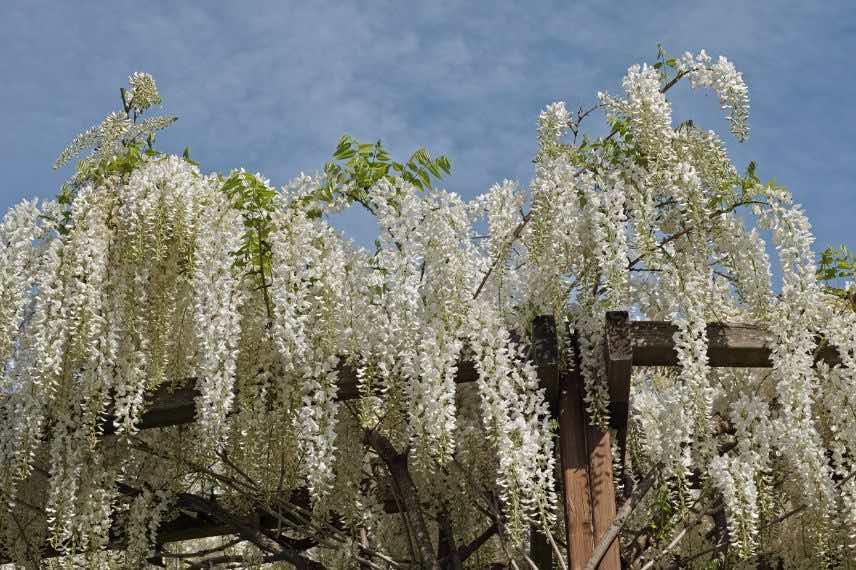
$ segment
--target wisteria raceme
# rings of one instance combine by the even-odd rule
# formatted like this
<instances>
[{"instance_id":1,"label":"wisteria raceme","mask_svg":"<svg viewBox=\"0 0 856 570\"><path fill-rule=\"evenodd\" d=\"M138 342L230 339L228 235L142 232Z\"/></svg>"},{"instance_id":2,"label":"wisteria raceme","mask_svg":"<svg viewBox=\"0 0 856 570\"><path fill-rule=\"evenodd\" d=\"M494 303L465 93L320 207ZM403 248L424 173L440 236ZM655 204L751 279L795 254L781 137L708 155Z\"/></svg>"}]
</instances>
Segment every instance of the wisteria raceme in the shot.
<instances>
[{"instance_id":1,"label":"wisteria raceme","mask_svg":"<svg viewBox=\"0 0 856 570\"><path fill-rule=\"evenodd\" d=\"M809 223L800 209L787 207L790 199L782 190L771 187L766 190L771 206L762 219L764 224L771 229L782 266L782 294L776 301L774 310L777 317L773 350L775 356L774 369L778 380L776 390L781 408L776 423L783 453L793 462L797 472L805 476L806 501L825 503L831 500L832 490L823 444L812 408L818 379L812 366L815 343L813 329L820 327L821 303L815 274L816 270L811 244L812 240Z\"/></svg>"},{"instance_id":2,"label":"wisteria raceme","mask_svg":"<svg viewBox=\"0 0 856 570\"><path fill-rule=\"evenodd\" d=\"M727 510L729 526L729 534L733 545L738 548L742 556L748 556L752 553L756 540L758 513L755 507L758 500L755 479L757 473L755 464L751 462L751 458L736 457L728 458L719 456L712 462L711 469L715 483L720 490Z\"/></svg>"},{"instance_id":3,"label":"wisteria raceme","mask_svg":"<svg viewBox=\"0 0 856 570\"><path fill-rule=\"evenodd\" d=\"M468 326L479 373L478 385L481 401L481 411L486 432L496 450L499 465L498 484L508 510L510 532L522 534L524 521L534 520L548 525L554 515L556 496L550 475L554 464L553 443L545 424L548 416L542 388L538 389L538 382L532 365L523 360L516 345L509 342L509 335L491 309L483 305L474 307Z\"/></svg>"},{"instance_id":4,"label":"wisteria raceme","mask_svg":"<svg viewBox=\"0 0 856 570\"><path fill-rule=\"evenodd\" d=\"M35 568L49 550L85 567L142 567L159 555L169 568L210 548L225 564L262 566L284 560L298 567L431 567L476 544L485 561L523 567L525 544L535 527L554 543L564 524L557 518L555 420L529 353L534 316L549 315L556 321L562 377L577 372L583 378L587 417L603 429L611 422L604 358L604 311L624 309L635 318L672 321L678 367L635 369L627 438L614 444L614 473L628 493L644 473L657 472L654 488L638 502L626 526L647 537L621 543L635 567L666 560L662 547L688 567L754 567L755 562L796 568L843 567L856 552L856 419L856 313L817 282L810 224L785 189L760 182L753 163L741 175L718 135L691 122L673 125L669 89L682 80L715 90L739 141L748 136L748 90L731 62L702 53L628 68L621 97L601 94L594 110L572 116L562 102L549 105L538 117L534 177L527 186L507 179L471 199L406 178L404 164L386 163L379 144L337 150L341 165L276 187L257 173L204 174L187 156L162 155L147 144L173 117L139 117L162 99L150 74L131 75L122 108L73 141L56 166L91 148L56 202L15 206L0 222L0 455L0 559ZM708 322L755 322L770 329L772 370L714 369L708 363ZM150 393L165 397L195 391L195 424L142 429ZM178 519L227 526L236 538L172 547L160 533ZM363 248L335 229L336 213L362 207L377 223L375 248ZM589 139L582 130L598 114L606 114L608 136ZM815 353L829 344L840 355L837 362L816 362ZM463 370L475 370L474 384L459 384ZM767 254L766 231L776 252Z\"/></svg>"},{"instance_id":5,"label":"wisteria raceme","mask_svg":"<svg viewBox=\"0 0 856 570\"><path fill-rule=\"evenodd\" d=\"M146 558L150 557L157 538L157 530L170 502L168 493L161 491L153 491L149 489L143 489L131 502L128 512L128 533L130 540L125 556L125 563L129 566L140 565Z\"/></svg>"},{"instance_id":6,"label":"wisteria raceme","mask_svg":"<svg viewBox=\"0 0 856 570\"><path fill-rule=\"evenodd\" d=\"M93 127L76 136L74 140L64 149L54 163L53 167L58 168L62 166L83 150L97 145L100 139L101 133L101 125L94 125Z\"/></svg>"},{"instance_id":7,"label":"wisteria raceme","mask_svg":"<svg viewBox=\"0 0 856 570\"><path fill-rule=\"evenodd\" d=\"M767 319L770 302L769 295L772 279L769 259L758 231L754 228L748 231L743 222L734 216L728 215L721 218L724 231L716 237L720 250L727 252L727 267L733 279L743 293L746 304L754 318L762 321Z\"/></svg>"},{"instance_id":8,"label":"wisteria raceme","mask_svg":"<svg viewBox=\"0 0 856 570\"><path fill-rule=\"evenodd\" d=\"M690 82L693 87L710 87L719 95L722 108L728 112L728 117L731 124L731 131L738 140L745 140L749 134L748 120L749 110L749 100L748 89L742 77L742 73L738 72L732 63L722 56L714 63L709 55L702 49L696 56L688 52L680 59L679 69L689 75Z\"/></svg>"},{"instance_id":9,"label":"wisteria raceme","mask_svg":"<svg viewBox=\"0 0 856 570\"><path fill-rule=\"evenodd\" d=\"M192 318L184 318L188 296L180 294L190 288L189 273L181 269L190 263L195 237L197 219L211 192L210 188L191 165L177 157L151 160L131 175L123 187L115 217L117 227L116 246L127 263L121 263L114 269L117 299L120 305L118 319L121 330L116 395L114 422L120 431L134 431L141 412L145 390L164 381L172 367L182 371L182 362L177 361L189 350L181 349L185 327L194 322Z\"/></svg>"},{"instance_id":10,"label":"wisteria raceme","mask_svg":"<svg viewBox=\"0 0 856 570\"><path fill-rule=\"evenodd\" d=\"M71 143L62 153L54 164L54 168L60 167L82 151L88 148L95 148L94 158L106 158L120 151L122 138L132 126L131 121L121 113L115 112L108 115L99 125L94 126L77 137Z\"/></svg>"},{"instance_id":11,"label":"wisteria raceme","mask_svg":"<svg viewBox=\"0 0 856 570\"><path fill-rule=\"evenodd\" d=\"M408 381L409 417L417 454L433 455L442 465L453 457L455 443L454 438L456 411L454 378L463 345L459 331L467 316L468 304L475 286L474 275L468 262L472 248L469 243L470 211L457 195L438 192L426 200L416 199L414 206L400 205L403 212L412 212L414 218L411 223L416 230L411 232L406 255L424 259L420 266L410 263L406 267L418 272L422 281L418 294L422 301L419 312L411 317L421 321L424 332L416 339L417 345L415 367ZM415 200L412 195L405 200Z\"/></svg>"},{"instance_id":12,"label":"wisteria raceme","mask_svg":"<svg viewBox=\"0 0 856 570\"><path fill-rule=\"evenodd\" d=\"M55 406L67 409L57 415L57 421L50 431L51 482L46 508L53 546L59 549L67 548L70 542L76 547L90 540L90 525L77 526L86 509L97 502L98 488L88 493L81 492L95 478L86 472L91 463L86 460L87 437L98 431L100 418L107 405L113 378L109 371L114 363L115 345L108 329L104 304L107 285L109 229L106 222L107 213L93 188L89 187L79 193L71 209L79 222L67 237L62 273L65 278L64 304L66 325L65 363L56 383ZM93 502L86 501L85 497L93 497Z\"/></svg>"},{"instance_id":13,"label":"wisteria raceme","mask_svg":"<svg viewBox=\"0 0 856 570\"><path fill-rule=\"evenodd\" d=\"M674 136L671 113L671 107L661 89L660 74L654 67L634 65L629 68L623 82L623 87L627 95L627 99L616 99L604 93L599 94L602 105L612 114L628 119L630 128L637 139L640 150L653 157L671 153L670 139Z\"/></svg>"},{"instance_id":14,"label":"wisteria raceme","mask_svg":"<svg viewBox=\"0 0 856 570\"><path fill-rule=\"evenodd\" d=\"M164 129L176 121L178 117L170 116L158 116L147 118L130 126L124 136L127 140L132 140L150 136Z\"/></svg>"},{"instance_id":15,"label":"wisteria raceme","mask_svg":"<svg viewBox=\"0 0 856 570\"><path fill-rule=\"evenodd\" d=\"M161 103L161 98L154 79L150 74L141 72L135 72L129 78L129 89L125 91L126 105L135 110L140 112L144 111L150 107Z\"/></svg>"},{"instance_id":16,"label":"wisteria raceme","mask_svg":"<svg viewBox=\"0 0 856 570\"><path fill-rule=\"evenodd\" d=\"M201 219L197 227L193 258L194 266L193 287L196 298L194 306L194 323L199 346L199 356L197 370L199 396L197 406L200 424L210 435L215 445L219 445L226 439L226 420L233 402L238 342L240 331L240 306L242 302L241 277L233 267L233 253L239 249L242 226L240 215L229 207L225 195L212 195L207 208L200 213Z\"/></svg>"},{"instance_id":17,"label":"wisteria raceme","mask_svg":"<svg viewBox=\"0 0 856 570\"><path fill-rule=\"evenodd\" d=\"M600 186L604 188L601 205L604 211L604 215L601 221L604 236L602 248L603 268L603 279L606 289L603 293L610 309L622 309L627 307L629 303L629 282L627 269L628 259L626 216L625 212L626 198L625 183L623 179L624 172L616 172L606 179L600 181Z\"/></svg>"},{"instance_id":18,"label":"wisteria raceme","mask_svg":"<svg viewBox=\"0 0 856 570\"><path fill-rule=\"evenodd\" d=\"M33 242L41 232L37 223L40 212L35 202L24 201L6 214L0 224L0 364L6 363L10 357L15 345L20 324L24 314L27 290L32 286L29 276L32 271L30 265L36 261L37 255ZM5 386L6 370L0 370L3 375L3 385Z\"/></svg>"},{"instance_id":19,"label":"wisteria raceme","mask_svg":"<svg viewBox=\"0 0 856 570\"><path fill-rule=\"evenodd\" d=\"M570 113L567 110L564 102L561 101L550 104L540 115L538 121L538 137L541 147L545 150L553 150L559 142L561 136L566 132L570 125L571 119Z\"/></svg>"},{"instance_id":20,"label":"wisteria raceme","mask_svg":"<svg viewBox=\"0 0 856 570\"><path fill-rule=\"evenodd\" d=\"M716 457L711 463L711 470L715 484L721 489L728 517L730 535L734 544L740 549L743 556L747 556L754 552L757 546L758 524L760 517L758 484L762 482L770 466L772 445L775 439L774 426L770 420L768 403L753 395L745 395L732 404L729 416L735 428L738 453L732 458Z\"/></svg>"},{"instance_id":21,"label":"wisteria raceme","mask_svg":"<svg viewBox=\"0 0 856 570\"><path fill-rule=\"evenodd\" d=\"M14 357L14 364L11 382L19 386L15 396L7 402L8 417L15 418L3 426L3 486L7 490L14 486L15 479L25 476L31 471L33 458L44 428L47 405L53 400L62 373L67 324L62 317L62 284L60 280L60 270L63 259L63 243L54 239L46 247L40 259L33 281L38 287L32 316L20 340L20 346Z\"/></svg>"},{"instance_id":22,"label":"wisteria raceme","mask_svg":"<svg viewBox=\"0 0 856 570\"><path fill-rule=\"evenodd\" d=\"M299 407L295 420L298 426L298 442L305 456L305 471L310 489L316 498L326 496L332 485L338 404L335 400L336 392L337 367L342 339L333 329L336 317L343 304L342 291L336 280L344 276L345 254L337 245L334 232L323 223L309 220L299 212L287 212L280 219L280 230L274 242L273 255L274 262L272 296L275 308L273 331L286 376L296 382Z\"/></svg>"}]
</instances>

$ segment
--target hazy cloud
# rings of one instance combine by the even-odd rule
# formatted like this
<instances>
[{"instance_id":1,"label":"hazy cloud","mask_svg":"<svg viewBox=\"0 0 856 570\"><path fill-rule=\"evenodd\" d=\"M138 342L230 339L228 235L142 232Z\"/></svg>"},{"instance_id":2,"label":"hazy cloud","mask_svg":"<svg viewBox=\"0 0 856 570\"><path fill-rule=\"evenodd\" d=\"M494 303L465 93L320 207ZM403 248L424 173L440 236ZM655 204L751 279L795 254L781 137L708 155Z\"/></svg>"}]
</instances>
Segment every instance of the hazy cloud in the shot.
<instances>
[{"instance_id":1,"label":"hazy cloud","mask_svg":"<svg viewBox=\"0 0 856 570\"><path fill-rule=\"evenodd\" d=\"M850 227L856 208L853 193L856 112L852 108L856 87L850 59L856 45L856 9L847 2L802 3L790 2L607 2L503 3L434 1L420 6L410 2L146 2L75 3L7 1L0 5L0 71L5 80L0 93L0 158L4 173L0 198L2 210L24 196L51 197L68 172L52 172L49 167L66 142L118 104L118 88L132 70L154 73L166 102L165 111L179 115L181 120L164 135L162 145L176 151L188 143L206 170L227 170L238 165L260 171L277 183L321 166L344 131L365 139L381 138L399 157L422 145L453 157L454 170L447 187L470 197L505 177L528 181L535 144L535 120L543 105L562 98L571 106L592 104L598 90L617 91L628 64L653 59L658 42L675 52L702 49L731 58L746 75L752 97L752 137L745 145L728 144L739 163L756 158L763 177L772 177L791 188L810 213L820 244L846 241L856 246ZM714 97L692 99L681 89L674 94L676 118L691 113L711 128L724 129ZM352 235L364 235L371 223L356 214L342 221Z\"/></svg>"}]
</instances>

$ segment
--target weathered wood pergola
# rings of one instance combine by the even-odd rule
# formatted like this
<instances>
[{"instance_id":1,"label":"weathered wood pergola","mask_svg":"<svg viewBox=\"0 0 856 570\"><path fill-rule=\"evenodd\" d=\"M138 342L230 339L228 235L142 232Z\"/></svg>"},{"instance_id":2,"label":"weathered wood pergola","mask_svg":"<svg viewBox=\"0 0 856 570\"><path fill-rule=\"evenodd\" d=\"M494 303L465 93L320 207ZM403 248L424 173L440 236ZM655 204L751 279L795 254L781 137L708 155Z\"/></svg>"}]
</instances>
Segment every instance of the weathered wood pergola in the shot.
<instances>
[{"instance_id":1,"label":"weathered wood pergola","mask_svg":"<svg viewBox=\"0 0 856 570\"><path fill-rule=\"evenodd\" d=\"M598 568L602 570L621 570L618 537L620 526L616 519L618 507L630 498L628 487L624 497L616 497L613 469L613 452L612 437L616 438L616 451L623 455L625 451L630 405L630 384L633 366L678 366L674 337L678 327L666 321L631 321L627 311L606 312L604 356L610 399L610 431L602 431L591 425L586 416L584 401L584 384L578 363L571 372L562 372L555 364L558 359L555 325L550 317L541 317L535 320L533 357L539 365L539 373L550 397L555 397L554 413L558 415L564 509L566 525L568 569ZM709 365L713 367L768 368L772 366L770 355L771 334L759 326L749 324L708 323L707 328ZM552 568L551 549L541 539L533 541L533 557L541 568ZM814 357L834 365L840 360L834 347L825 346ZM577 340L572 337L573 349L578 356ZM628 512L632 505L626 503L624 511ZM643 480L639 486L652 482Z\"/></svg>"},{"instance_id":2,"label":"weathered wood pergola","mask_svg":"<svg viewBox=\"0 0 856 570\"><path fill-rule=\"evenodd\" d=\"M584 387L579 364L568 372L561 366L555 322L552 317L537 317L533 323L531 356L550 403L552 413L558 418L562 492L566 529L568 568L578 570L587 566L608 570L621 570L616 514L628 496L616 497L613 470L612 439L616 438L616 450L623 455L627 436L631 375L633 366L678 366L674 337L677 328L672 323L661 321L631 321L626 311L606 313L604 356L610 395L610 430L602 431L589 424L584 405ZM707 327L709 364L714 367L770 367L770 334L758 326L741 324L711 323ZM139 427L143 430L191 423L196 419L195 390L192 382L177 388L164 387L149 393ZM226 512L221 517L210 515L211 505L206 505L208 516L189 516L184 512L200 512L189 495L185 505L180 496L175 506L179 512L160 528L158 539L159 544L237 533ZM533 532L530 556L540 568L553 568L553 550L544 536ZM346 400L359 398L356 370L345 366L339 370L339 399ZM457 383L474 382L478 377L473 363L465 360L458 365ZM839 360L834 348L826 347L815 356L832 364ZM255 519L260 526L274 526L277 522L261 511ZM106 422L105 432L113 431L112 422ZM571 339L576 356L576 338Z\"/></svg>"}]
</instances>

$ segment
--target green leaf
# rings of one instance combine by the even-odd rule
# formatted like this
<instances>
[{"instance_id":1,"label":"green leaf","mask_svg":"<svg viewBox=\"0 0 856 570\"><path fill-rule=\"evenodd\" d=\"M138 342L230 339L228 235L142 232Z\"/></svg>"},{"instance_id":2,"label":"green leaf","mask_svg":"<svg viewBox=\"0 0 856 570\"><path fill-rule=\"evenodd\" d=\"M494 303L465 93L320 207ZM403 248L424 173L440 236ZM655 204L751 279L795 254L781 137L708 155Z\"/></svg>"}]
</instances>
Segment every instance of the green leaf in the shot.
<instances>
[{"instance_id":1,"label":"green leaf","mask_svg":"<svg viewBox=\"0 0 856 570\"><path fill-rule=\"evenodd\" d=\"M438 166L448 175L451 171L451 164L447 156L441 155L437 160Z\"/></svg>"},{"instance_id":2,"label":"green leaf","mask_svg":"<svg viewBox=\"0 0 856 570\"><path fill-rule=\"evenodd\" d=\"M438 179L442 176L440 171L438 167L431 161L426 162L426 167L430 172L432 174Z\"/></svg>"},{"instance_id":3,"label":"green leaf","mask_svg":"<svg viewBox=\"0 0 856 570\"><path fill-rule=\"evenodd\" d=\"M430 187L430 177L426 171L422 169L418 169L420 170L417 170L417 174L426 187Z\"/></svg>"},{"instance_id":4,"label":"green leaf","mask_svg":"<svg viewBox=\"0 0 856 570\"><path fill-rule=\"evenodd\" d=\"M410 157L406 163L393 161L380 140L374 143L362 143L347 135L342 135L331 160L324 165L324 170L327 180L323 188L316 192L314 198L329 202L342 197L348 200L357 200L366 205L371 203L370 189L381 179L392 179L399 176L421 190L431 187L432 176L440 180L444 174L450 174L451 166L448 157L442 155L433 160L427 150L419 147Z\"/></svg>"}]
</instances>

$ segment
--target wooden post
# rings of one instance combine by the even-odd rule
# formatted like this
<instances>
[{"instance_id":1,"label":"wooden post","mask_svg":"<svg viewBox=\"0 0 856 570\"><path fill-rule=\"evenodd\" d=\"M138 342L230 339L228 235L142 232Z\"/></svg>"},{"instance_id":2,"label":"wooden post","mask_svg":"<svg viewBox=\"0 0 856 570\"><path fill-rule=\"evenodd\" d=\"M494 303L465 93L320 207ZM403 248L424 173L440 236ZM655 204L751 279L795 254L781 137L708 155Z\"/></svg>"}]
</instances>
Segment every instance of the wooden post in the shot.
<instances>
[{"instance_id":1,"label":"wooden post","mask_svg":"<svg viewBox=\"0 0 856 570\"><path fill-rule=\"evenodd\" d=\"M627 311L609 311L606 315L604 346L604 356L610 397L613 426L619 429L626 429L629 409L630 383L633 360L629 316Z\"/></svg>"},{"instance_id":2,"label":"wooden post","mask_svg":"<svg viewBox=\"0 0 856 570\"><path fill-rule=\"evenodd\" d=\"M599 542L615 518L617 509L613 468L612 436L609 430L603 431L590 424L588 417L584 415L583 431L586 435L586 458L588 470L591 502L592 534L594 545ZM626 433L630 380L632 365L632 355L627 312L611 312L607 314L604 347L607 380L610 392L612 424L620 433ZM616 539L610 546L598 565L599 570L621 570L619 544Z\"/></svg>"},{"instance_id":3,"label":"wooden post","mask_svg":"<svg viewBox=\"0 0 856 570\"><path fill-rule=\"evenodd\" d=\"M582 570L591 557L594 543L594 532L591 505L591 491L589 482L587 441L585 425L586 421L583 400L583 379L581 375L576 335L572 335L572 340L576 361L573 371L562 373L560 378L559 421L559 444L560 448L568 563L569 570Z\"/></svg>"},{"instance_id":4,"label":"wooden post","mask_svg":"<svg viewBox=\"0 0 856 570\"><path fill-rule=\"evenodd\" d=\"M541 386L545 388L545 394L550 410L551 415L555 418L557 414L558 404L558 371L559 355L555 319L551 316L537 316L533 322L532 339L530 357L537 368ZM546 536L532 526L530 530L530 557L539 569L553 569L553 549Z\"/></svg>"},{"instance_id":5,"label":"wooden post","mask_svg":"<svg viewBox=\"0 0 856 570\"><path fill-rule=\"evenodd\" d=\"M576 335L572 337L576 362L574 371L568 375L561 398L560 421L560 444L562 459L566 521L568 528L568 546L569 568L583 568L589 561L594 546L604 535L616 516L616 499L613 472L613 458L610 432L601 430L590 425L583 404L584 391ZM605 342L606 372L613 403L614 420L619 430L626 430L632 357L627 312L618 312L607 315L607 332ZM620 570L621 566L618 540L612 543L598 566L599 570Z\"/></svg>"},{"instance_id":6,"label":"wooden post","mask_svg":"<svg viewBox=\"0 0 856 570\"><path fill-rule=\"evenodd\" d=\"M632 366L632 350L629 325L629 314L625 311L607 312L604 345L604 352L607 381L609 388L611 404L611 423L618 431L619 441L623 446L626 439L629 405L630 381ZM601 430L591 425L586 425L595 545L599 542L615 519L617 505L613 469L613 457L610 432ZM618 540L614 540L598 565L599 570L620 570L621 566ZM624 449L619 449L619 456L623 460Z\"/></svg>"},{"instance_id":7,"label":"wooden post","mask_svg":"<svg viewBox=\"0 0 856 570\"><path fill-rule=\"evenodd\" d=\"M627 311L611 311L606 313L604 348L604 357L610 398L611 426L617 430L617 438L619 458L622 464L625 458L629 408L630 386L633 362L633 354L629 316Z\"/></svg>"},{"instance_id":8,"label":"wooden post","mask_svg":"<svg viewBox=\"0 0 856 570\"><path fill-rule=\"evenodd\" d=\"M611 443L611 436L608 430L604 432L593 426L587 426L589 468L592 508L594 545L598 543L602 538L615 518L616 514L616 498L613 474L613 457ZM612 543L598 566L599 570L621 570L618 539Z\"/></svg>"}]
</instances>

